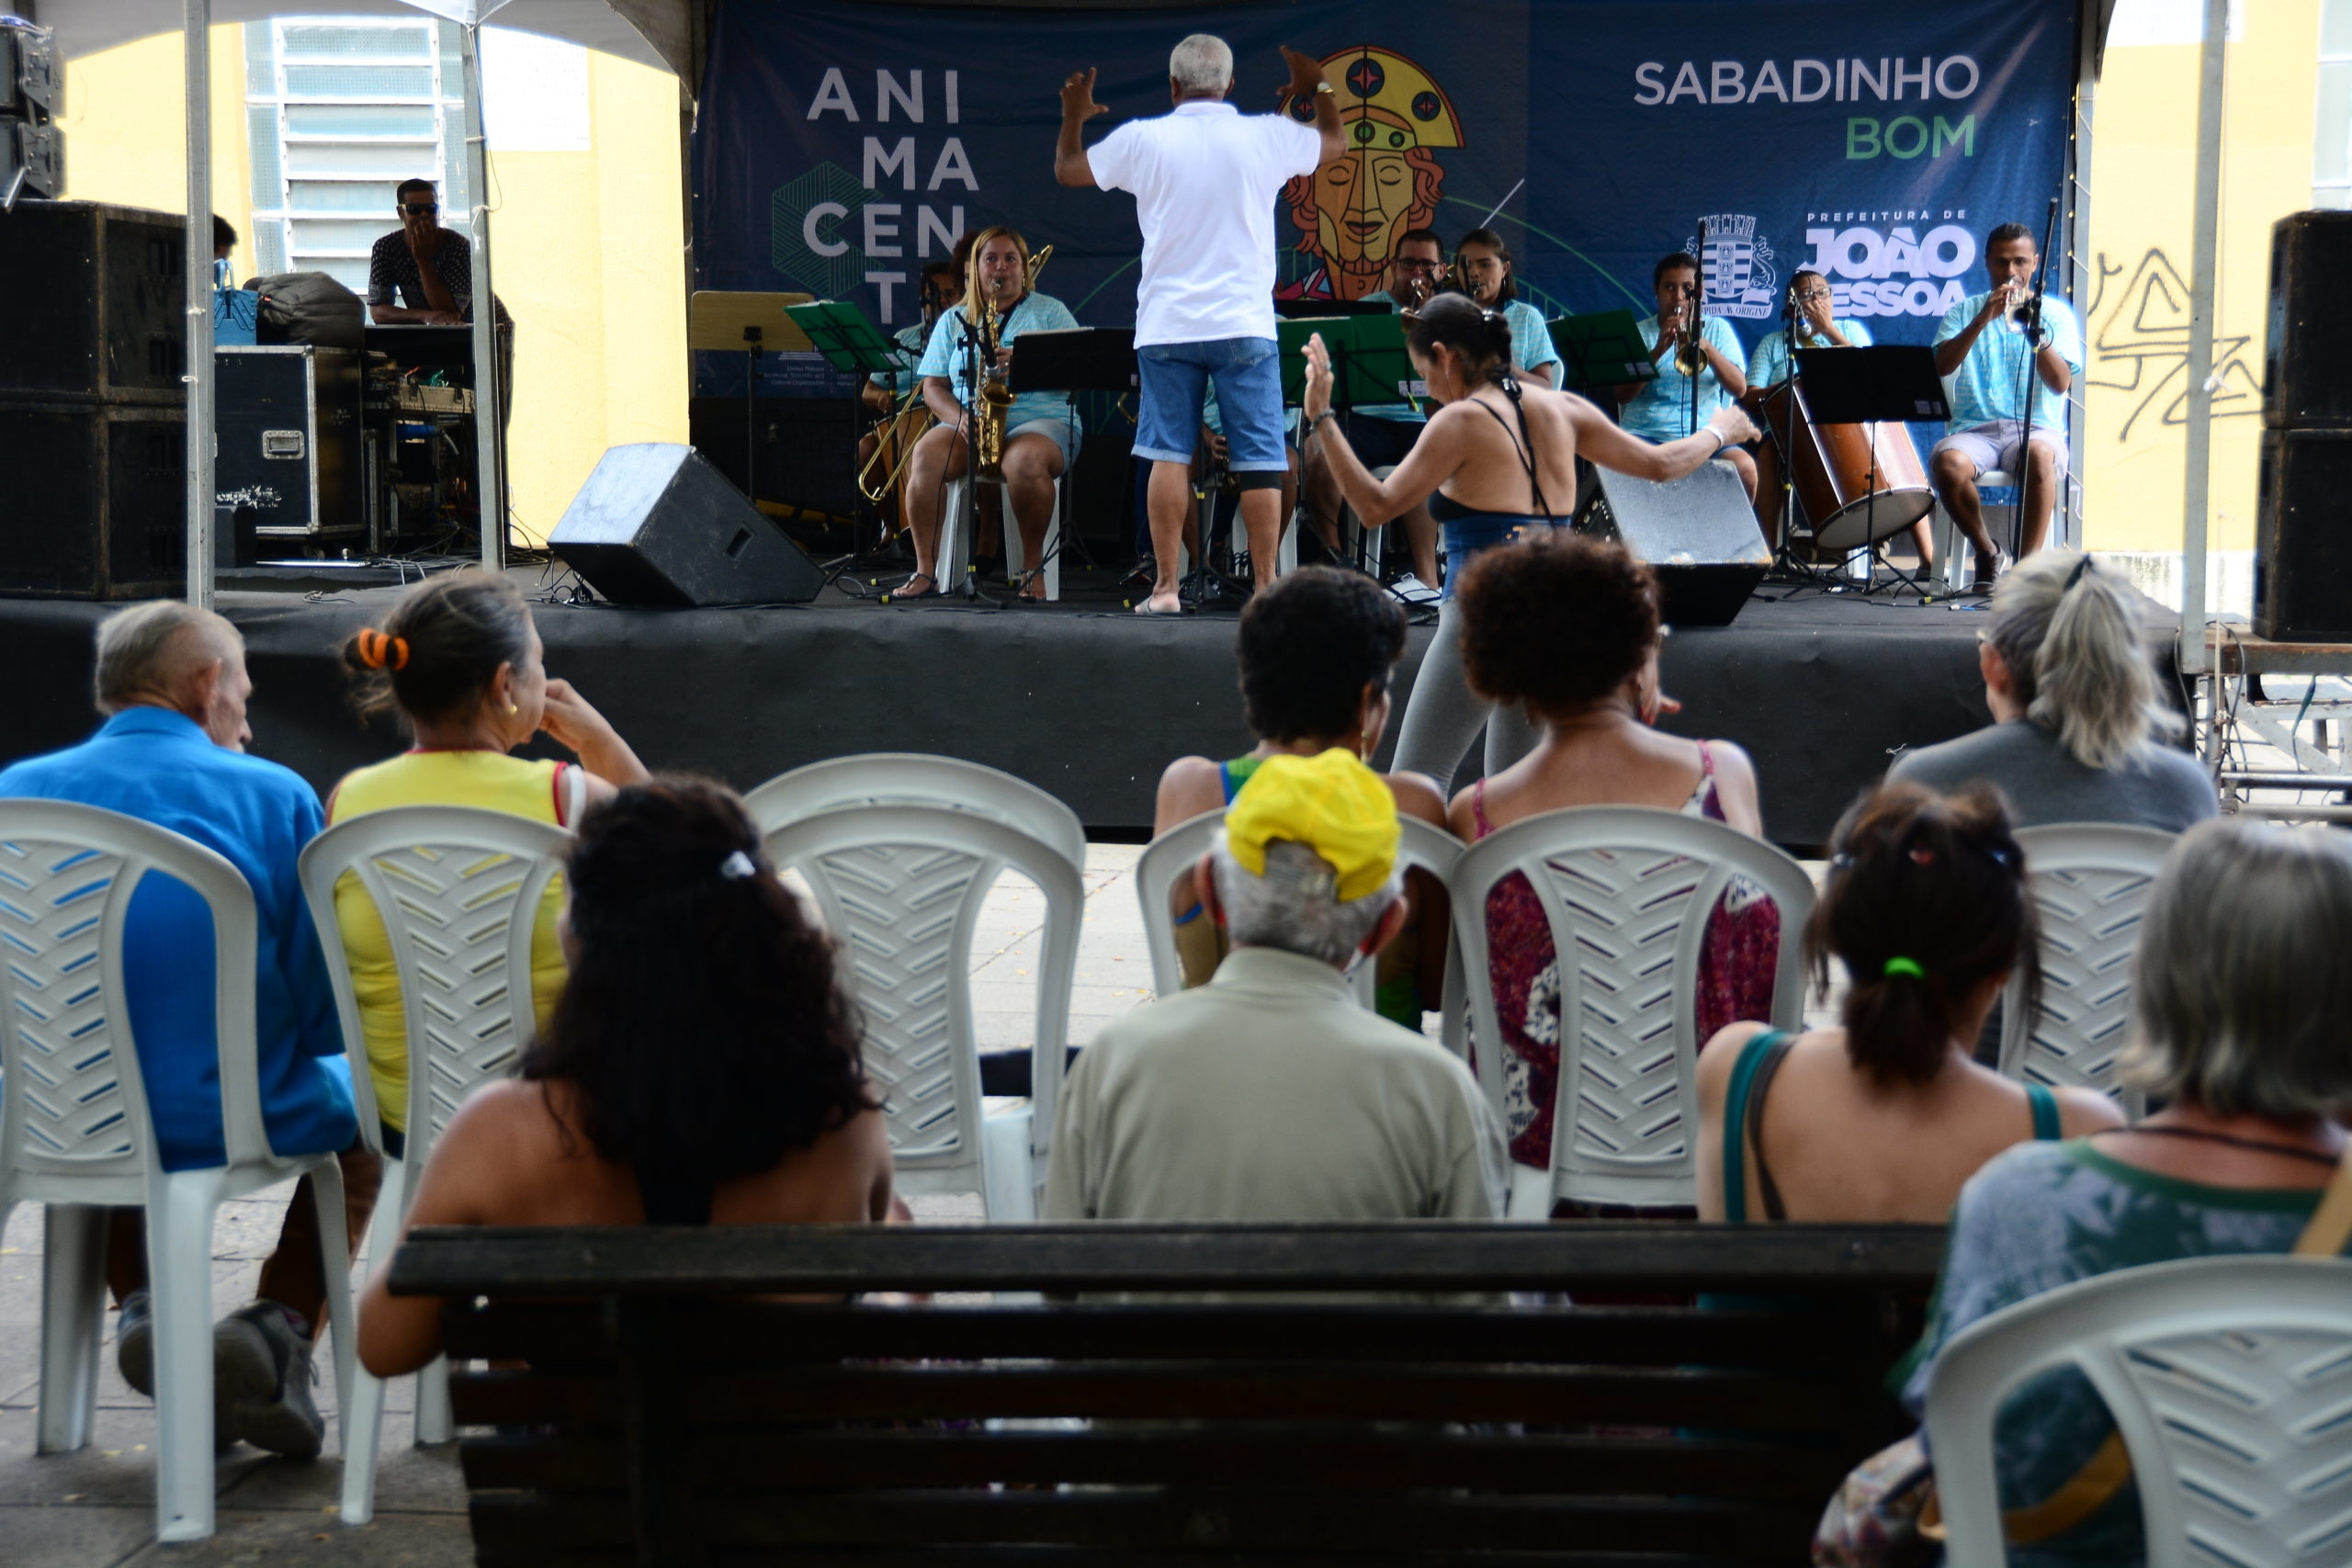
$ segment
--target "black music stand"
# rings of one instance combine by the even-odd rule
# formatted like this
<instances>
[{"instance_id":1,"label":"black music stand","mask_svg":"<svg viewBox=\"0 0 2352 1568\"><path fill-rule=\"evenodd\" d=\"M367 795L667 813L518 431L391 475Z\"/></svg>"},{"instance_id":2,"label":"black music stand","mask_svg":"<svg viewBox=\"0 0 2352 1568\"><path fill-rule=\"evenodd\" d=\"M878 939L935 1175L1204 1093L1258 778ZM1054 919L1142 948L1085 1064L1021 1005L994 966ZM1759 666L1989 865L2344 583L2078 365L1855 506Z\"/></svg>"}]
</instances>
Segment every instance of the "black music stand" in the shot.
<instances>
[{"instance_id":1,"label":"black music stand","mask_svg":"<svg viewBox=\"0 0 2352 1568\"><path fill-rule=\"evenodd\" d=\"M1018 338L1007 386L1014 394L1057 391L1067 394L1071 428L1077 429L1076 395L1081 391L1098 391L1122 397L1135 393L1140 386L1133 328L1100 327L1023 332ZM1023 572L1021 581L1012 585L1017 594L1046 568L1046 556L1061 548L1063 540L1076 539L1090 566L1096 564L1069 516L1066 514L1060 538ZM1061 481L1066 491L1072 476L1066 471ZM1018 527L1017 518L1006 518L1006 525Z\"/></svg>"},{"instance_id":2,"label":"black music stand","mask_svg":"<svg viewBox=\"0 0 2352 1568\"><path fill-rule=\"evenodd\" d=\"M1346 317L1393 314L1396 308L1387 301L1305 298L1294 299L1277 298L1273 302L1277 317L1283 320L1312 319L1317 320Z\"/></svg>"},{"instance_id":3,"label":"black music stand","mask_svg":"<svg viewBox=\"0 0 2352 1568\"><path fill-rule=\"evenodd\" d=\"M1862 347L1798 347L1792 352L1807 409L1815 423L1830 425L1948 420L1949 407L1931 347L1916 344L1889 344ZM1897 580L1896 592L1906 587L1925 603L1930 596L1927 587L1886 559L1883 541L1873 536L1868 545L1872 569L1883 566ZM1873 464L1869 476L1870 498L1865 509L1874 507L1879 491L1873 444ZM1866 532L1875 536L1875 526L1866 524Z\"/></svg>"},{"instance_id":4,"label":"black music stand","mask_svg":"<svg viewBox=\"0 0 2352 1568\"><path fill-rule=\"evenodd\" d=\"M1285 406L1302 405L1306 371L1304 350L1309 339L1320 333L1333 367L1332 412L1345 420L1358 405L1411 404L1418 407L1428 391L1413 367L1406 342L1402 314L1383 304L1367 310L1356 310L1349 313L1278 320L1277 339ZM1370 572L1369 530L1359 531L1355 566ZM1302 459L1306 433L1300 432Z\"/></svg>"},{"instance_id":5,"label":"black music stand","mask_svg":"<svg viewBox=\"0 0 2352 1568\"><path fill-rule=\"evenodd\" d=\"M1547 323L1547 333L1562 356L1569 380L1563 389L1589 395L1596 389L1604 390L1621 383L1656 379L1658 369L1647 345L1644 344L1631 310L1620 310L1560 317Z\"/></svg>"}]
</instances>

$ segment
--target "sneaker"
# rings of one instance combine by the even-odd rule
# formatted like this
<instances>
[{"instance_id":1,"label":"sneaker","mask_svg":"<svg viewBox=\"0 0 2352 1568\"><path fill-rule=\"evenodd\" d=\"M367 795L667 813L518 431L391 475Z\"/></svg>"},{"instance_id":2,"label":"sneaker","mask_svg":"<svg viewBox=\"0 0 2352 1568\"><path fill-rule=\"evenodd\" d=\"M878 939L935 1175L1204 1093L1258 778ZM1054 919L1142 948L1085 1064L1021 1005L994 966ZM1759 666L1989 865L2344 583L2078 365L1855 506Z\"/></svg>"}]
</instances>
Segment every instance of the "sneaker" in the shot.
<instances>
[{"instance_id":1,"label":"sneaker","mask_svg":"<svg viewBox=\"0 0 2352 1568\"><path fill-rule=\"evenodd\" d=\"M1389 592L1403 603L1416 605L1436 603L1441 597L1440 591L1427 584L1415 574L1409 572L1390 583Z\"/></svg>"},{"instance_id":2,"label":"sneaker","mask_svg":"<svg viewBox=\"0 0 2352 1568\"><path fill-rule=\"evenodd\" d=\"M127 1384L136 1393L152 1399L153 1395L153 1328L151 1292L143 1289L130 1292L121 1303L117 1330L117 1367Z\"/></svg>"},{"instance_id":3,"label":"sneaker","mask_svg":"<svg viewBox=\"0 0 2352 1568\"><path fill-rule=\"evenodd\" d=\"M286 1309L266 1299L257 1300L217 1323L214 1334L217 1436L223 1443L241 1438L254 1446L291 1458L311 1460L322 1450L324 1427L310 1389L317 1378L311 1344L297 1333Z\"/></svg>"},{"instance_id":4,"label":"sneaker","mask_svg":"<svg viewBox=\"0 0 2352 1568\"><path fill-rule=\"evenodd\" d=\"M1991 593L1997 578L2011 563L2007 551L1996 547L1989 562L1982 554L1975 556L1973 575L1969 590L1971 593Z\"/></svg>"}]
</instances>

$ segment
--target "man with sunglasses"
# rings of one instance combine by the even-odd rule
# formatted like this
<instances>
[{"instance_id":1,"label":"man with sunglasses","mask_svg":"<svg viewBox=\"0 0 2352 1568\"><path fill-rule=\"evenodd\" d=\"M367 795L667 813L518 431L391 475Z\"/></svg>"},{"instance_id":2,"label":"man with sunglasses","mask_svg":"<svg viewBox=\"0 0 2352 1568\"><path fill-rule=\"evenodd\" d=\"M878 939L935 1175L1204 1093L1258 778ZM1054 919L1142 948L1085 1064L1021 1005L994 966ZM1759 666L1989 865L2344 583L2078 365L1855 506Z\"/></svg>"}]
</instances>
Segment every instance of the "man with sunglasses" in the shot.
<instances>
[{"instance_id":1,"label":"man with sunglasses","mask_svg":"<svg viewBox=\"0 0 2352 1568\"><path fill-rule=\"evenodd\" d=\"M467 236L441 227L434 182L419 178L403 181L396 189L396 210L401 228L379 239L371 250L367 299L372 321L379 325L461 325L470 321L473 298L470 249ZM499 361L498 383L503 391L512 386L514 323L503 302L492 297ZM510 395L499 399L502 429L511 408Z\"/></svg>"}]
</instances>

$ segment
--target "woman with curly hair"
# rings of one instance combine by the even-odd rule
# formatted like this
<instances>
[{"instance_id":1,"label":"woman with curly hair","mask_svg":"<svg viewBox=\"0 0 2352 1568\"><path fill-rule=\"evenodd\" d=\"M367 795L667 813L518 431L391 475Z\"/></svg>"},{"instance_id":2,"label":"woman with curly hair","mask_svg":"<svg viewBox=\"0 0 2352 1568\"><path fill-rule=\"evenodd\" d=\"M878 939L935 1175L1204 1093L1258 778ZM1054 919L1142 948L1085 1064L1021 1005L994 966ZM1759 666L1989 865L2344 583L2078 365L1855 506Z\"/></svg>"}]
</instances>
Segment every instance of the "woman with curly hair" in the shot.
<instances>
[{"instance_id":1,"label":"woman with curly hair","mask_svg":"<svg viewBox=\"0 0 2352 1568\"><path fill-rule=\"evenodd\" d=\"M866 1084L853 1011L838 983L831 944L762 858L758 832L733 793L708 782L670 777L624 790L585 816L567 863L569 896L561 933L571 973L545 1033L525 1053L519 1077L479 1089L439 1136L420 1177L409 1225L751 1224L883 1222L890 1210L892 1165L881 1112ZM440 1300L391 1294L380 1270L362 1303L357 1350L370 1371L386 1378L423 1367L440 1352Z\"/></svg>"},{"instance_id":2,"label":"woman with curly hair","mask_svg":"<svg viewBox=\"0 0 2352 1568\"><path fill-rule=\"evenodd\" d=\"M1981 784L1949 797L1917 784L1888 783L1862 798L1836 829L1827 879L1804 934L1814 985L1826 997L1832 955L1849 976L1837 1027L1792 1033L1739 1021L1707 1042L1700 1059L1698 1171L1701 1217L1734 1220L1940 1222L1976 1168L2015 1143L2084 1134L2121 1123L2115 1103L2097 1091L2015 1083L1973 1061L1972 1045L2013 973L2038 984L2038 922L2010 814L1999 795Z\"/></svg>"},{"instance_id":3,"label":"woman with curly hair","mask_svg":"<svg viewBox=\"0 0 2352 1568\"><path fill-rule=\"evenodd\" d=\"M1572 807L1642 806L1703 817L1760 838L1762 830L1754 771L1743 750L1727 741L1686 739L1658 732L1658 592L1650 569L1621 547L1562 531L1482 553L1459 582L1461 660L1471 689L1488 703L1522 704L1540 729L1536 747L1522 760L1455 795L1450 825L1464 840L1476 840L1530 816ZM1490 978L1503 1036L1507 1127L1515 1161L1549 1169L1563 1030L1557 963L1542 900L1524 876L1514 873L1489 896ZM1711 918L1701 971L1698 1037L1770 1010L1778 952L1781 914L1760 888L1736 877Z\"/></svg>"}]
</instances>

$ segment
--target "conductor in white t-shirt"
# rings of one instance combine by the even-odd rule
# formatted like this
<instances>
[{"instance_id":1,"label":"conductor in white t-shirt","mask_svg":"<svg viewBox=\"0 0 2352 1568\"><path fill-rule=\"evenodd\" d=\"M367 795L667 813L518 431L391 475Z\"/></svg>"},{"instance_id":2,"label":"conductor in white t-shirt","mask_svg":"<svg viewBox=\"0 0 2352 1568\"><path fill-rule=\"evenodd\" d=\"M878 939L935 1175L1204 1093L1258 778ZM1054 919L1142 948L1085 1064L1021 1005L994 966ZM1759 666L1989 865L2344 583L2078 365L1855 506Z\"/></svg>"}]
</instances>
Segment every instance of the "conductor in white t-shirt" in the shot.
<instances>
[{"instance_id":1,"label":"conductor in white t-shirt","mask_svg":"<svg viewBox=\"0 0 2352 1568\"><path fill-rule=\"evenodd\" d=\"M1280 539L1279 494L1287 466L1272 293L1276 279L1274 205L1283 184L1341 153L1341 130L1332 90L1318 62L1285 47L1292 98L1316 106L1312 128L1283 115L1242 116L1225 100L1233 82L1233 52L1221 39L1196 33L1176 45L1170 59L1170 115L1126 122L1090 151L1082 143L1083 122L1109 111L1092 100L1093 67L1067 78L1055 169L1059 184L1128 191L1136 197L1143 243L1136 335L1140 371L1140 409L1134 454L1153 463L1148 504L1158 576L1141 614L1180 614L1177 569L1183 523L1192 504L1191 467L1207 383L1214 381L1258 586L1272 582Z\"/></svg>"}]
</instances>

